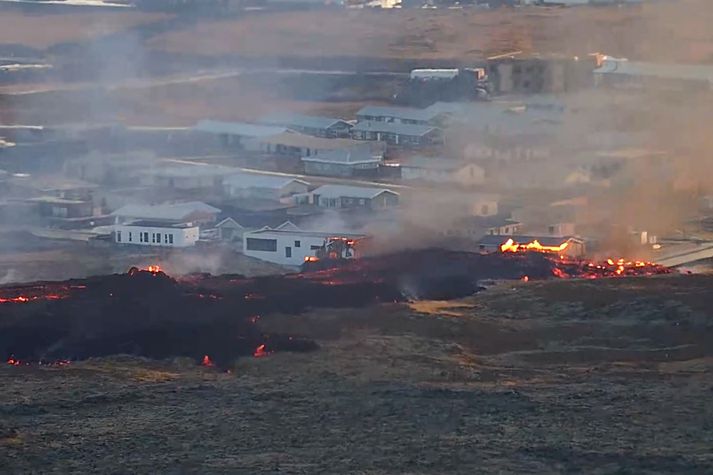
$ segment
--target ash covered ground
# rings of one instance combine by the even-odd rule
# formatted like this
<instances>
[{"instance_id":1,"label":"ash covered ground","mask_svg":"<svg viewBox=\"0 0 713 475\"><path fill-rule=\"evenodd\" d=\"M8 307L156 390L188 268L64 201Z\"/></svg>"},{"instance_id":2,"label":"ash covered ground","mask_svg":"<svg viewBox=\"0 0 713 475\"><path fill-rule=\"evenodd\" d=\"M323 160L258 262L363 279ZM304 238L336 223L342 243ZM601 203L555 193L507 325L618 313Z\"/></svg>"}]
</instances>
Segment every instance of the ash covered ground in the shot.
<instances>
[{"instance_id":1,"label":"ash covered ground","mask_svg":"<svg viewBox=\"0 0 713 475\"><path fill-rule=\"evenodd\" d=\"M119 356L87 360L59 368L1 367L0 382L5 391L0 407L0 472L97 472L370 473L584 472L589 473L707 473L713 471L713 404L713 346L711 276L660 276L640 278L506 283L458 301L385 304L356 309L318 309L297 315L271 314L256 323L265 333L294 334L317 341L320 349L307 353L278 352L264 358L239 358L228 371L196 365L194 359L152 360Z\"/></svg>"}]
</instances>

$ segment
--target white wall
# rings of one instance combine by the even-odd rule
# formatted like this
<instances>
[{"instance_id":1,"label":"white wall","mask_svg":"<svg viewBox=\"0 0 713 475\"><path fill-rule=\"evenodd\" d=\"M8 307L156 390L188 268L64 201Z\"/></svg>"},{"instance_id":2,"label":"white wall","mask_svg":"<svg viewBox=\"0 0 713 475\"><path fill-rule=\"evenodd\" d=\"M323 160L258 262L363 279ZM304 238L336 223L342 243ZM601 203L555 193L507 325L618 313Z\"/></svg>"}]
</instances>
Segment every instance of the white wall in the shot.
<instances>
[{"instance_id":1,"label":"white wall","mask_svg":"<svg viewBox=\"0 0 713 475\"><path fill-rule=\"evenodd\" d=\"M299 266L303 264L306 256L314 256L316 251L310 247L313 246L322 247L325 241L324 237L275 232L264 232L252 233L248 232L243 235L243 253L248 256L282 265L293 266ZM270 251L250 250L248 247L248 238L276 240L276 251ZM286 257L286 248L290 248L291 257ZM300 247L295 247L295 241L299 241Z\"/></svg>"},{"instance_id":2,"label":"white wall","mask_svg":"<svg viewBox=\"0 0 713 475\"><path fill-rule=\"evenodd\" d=\"M199 238L199 228L196 226L186 228L166 227L149 227L125 225L118 225L114 227L114 242L121 244L147 246L170 247L187 247L195 245ZM148 242L142 242L140 233L149 233ZM154 242L154 234L160 234L160 242ZM168 242L166 236L173 235L173 243ZM131 232L131 240L129 240L130 234Z\"/></svg>"}]
</instances>

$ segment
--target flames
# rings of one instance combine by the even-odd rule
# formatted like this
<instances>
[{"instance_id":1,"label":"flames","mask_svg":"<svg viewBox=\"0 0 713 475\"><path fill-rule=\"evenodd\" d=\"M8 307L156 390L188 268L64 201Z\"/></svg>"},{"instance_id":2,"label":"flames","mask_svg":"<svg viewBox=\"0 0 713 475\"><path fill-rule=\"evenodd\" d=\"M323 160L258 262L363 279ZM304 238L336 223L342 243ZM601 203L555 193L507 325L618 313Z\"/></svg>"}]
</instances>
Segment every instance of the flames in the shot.
<instances>
[{"instance_id":1,"label":"flames","mask_svg":"<svg viewBox=\"0 0 713 475\"><path fill-rule=\"evenodd\" d=\"M521 244L517 243L511 238L500 246L501 252L513 252L530 251L552 253L563 253L568 247L570 242L564 242L558 246L543 246L537 239L525 244Z\"/></svg>"},{"instance_id":2,"label":"flames","mask_svg":"<svg viewBox=\"0 0 713 475\"><path fill-rule=\"evenodd\" d=\"M163 271L159 265L149 265L146 270L151 273L153 274L157 274Z\"/></svg>"},{"instance_id":3,"label":"flames","mask_svg":"<svg viewBox=\"0 0 713 475\"><path fill-rule=\"evenodd\" d=\"M209 367L213 367L214 365L214 363L208 354L207 356L207 354L203 356L201 363L202 366Z\"/></svg>"},{"instance_id":4,"label":"flames","mask_svg":"<svg viewBox=\"0 0 713 475\"><path fill-rule=\"evenodd\" d=\"M318 262L319 260L319 258L315 256L307 256L304 258L304 262L309 263Z\"/></svg>"},{"instance_id":5,"label":"flames","mask_svg":"<svg viewBox=\"0 0 713 475\"><path fill-rule=\"evenodd\" d=\"M260 344L255 350L253 354L254 357L257 358L268 356L271 352L267 351L266 346L265 344Z\"/></svg>"},{"instance_id":6,"label":"flames","mask_svg":"<svg viewBox=\"0 0 713 475\"><path fill-rule=\"evenodd\" d=\"M48 362L41 360L37 362L37 366L54 367L62 367L70 365L72 361L63 359ZM17 367L24 366L31 366L31 362L21 360L15 357L15 355L10 355L6 362L8 365Z\"/></svg>"}]
</instances>

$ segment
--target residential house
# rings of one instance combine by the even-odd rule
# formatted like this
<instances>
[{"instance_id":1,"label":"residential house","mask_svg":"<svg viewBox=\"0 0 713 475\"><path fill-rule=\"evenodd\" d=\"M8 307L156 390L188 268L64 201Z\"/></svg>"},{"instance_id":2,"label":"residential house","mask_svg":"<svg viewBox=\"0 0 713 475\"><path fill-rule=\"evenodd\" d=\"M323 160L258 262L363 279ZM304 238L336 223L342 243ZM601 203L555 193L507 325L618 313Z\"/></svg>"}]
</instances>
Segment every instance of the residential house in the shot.
<instances>
[{"instance_id":1,"label":"residential house","mask_svg":"<svg viewBox=\"0 0 713 475\"><path fill-rule=\"evenodd\" d=\"M167 203L156 205L127 205L120 208L111 213L117 224L121 224L139 221L161 222L170 224L185 223L189 222L199 224L210 224L215 222L221 210L202 202L192 201L194 202L176 203Z\"/></svg>"},{"instance_id":2,"label":"residential house","mask_svg":"<svg viewBox=\"0 0 713 475\"><path fill-rule=\"evenodd\" d=\"M113 234L115 243L122 245L150 246L161 247L189 247L195 245L199 238L199 227L191 223L172 223L164 221L160 221L139 220L133 222L117 225L115 225Z\"/></svg>"},{"instance_id":3,"label":"residential house","mask_svg":"<svg viewBox=\"0 0 713 475\"><path fill-rule=\"evenodd\" d=\"M249 173L238 173L227 177L224 181L224 186L226 194L231 197L236 197L253 199L258 200L270 200L279 201L294 195L306 193L309 188L309 184L305 181L292 177L280 175L272 175Z\"/></svg>"},{"instance_id":4,"label":"residential house","mask_svg":"<svg viewBox=\"0 0 713 475\"><path fill-rule=\"evenodd\" d=\"M349 139L334 138L332 139L316 137L295 132L287 131L279 134L253 138L245 141L245 145L246 149L274 155L297 157L298 158L315 155L316 153L351 147L359 143Z\"/></svg>"},{"instance_id":5,"label":"residential house","mask_svg":"<svg viewBox=\"0 0 713 475\"><path fill-rule=\"evenodd\" d=\"M452 183L464 185L478 185L484 183L485 179L485 172L483 168L473 163L467 163L455 160L439 157L412 156L407 158L398 160L401 172L401 178L405 180L412 180L441 183Z\"/></svg>"},{"instance_id":6,"label":"residential house","mask_svg":"<svg viewBox=\"0 0 713 475\"><path fill-rule=\"evenodd\" d=\"M93 204L91 200L62 198L53 196L41 196L26 200L27 202L37 204L40 216L52 218L67 219L91 217L94 213Z\"/></svg>"},{"instance_id":7,"label":"residential house","mask_svg":"<svg viewBox=\"0 0 713 475\"><path fill-rule=\"evenodd\" d=\"M331 185L324 185L312 191L313 203L317 206L327 208L358 208L374 210L387 208L397 206L399 202L399 194L389 189L341 185Z\"/></svg>"},{"instance_id":8,"label":"residential house","mask_svg":"<svg viewBox=\"0 0 713 475\"><path fill-rule=\"evenodd\" d=\"M238 241L242 243L243 239L243 235L247 229L232 218L229 217L224 219L215 225L215 228L218 232L218 237L221 241L232 242Z\"/></svg>"},{"instance_id":9,"label":"residential house","mask_svg":"<svg viewBox=\"0 0 713 475\"><path fill-rule=\"evenodd\" d=\"M400 124L421 125L428 125L437 126L442 125L442 121L448 116L447 112L429 108L421 109L408 107L386 106L365 106L356 113L358 122L380 122Z\"/></svg>"},{"instance_id":10,"label":"residential house","mask_svg":"<svg viewBox=\"0 0 713 475\"><path fill-rule=\"evenodd\" d=\"M241 122L228 122L209 120L201 120L194 126L194 130L201 133L216 136L221 146L226 148L241 149L246 148L246 142L254 143L254 141L263 138L279 135L289 131L286 127L273 126L256 124Z\"/></svg>"},{"instance_id":11,"label":"residential house","mask_svg":"<svg viewBox=\"0 0 713 475\"><path fill-rule=\"evenodd\" d=\"M278 126L283 126L295 131L312 136L327 138L349 138L352 124L341 119L300 114L289 113L287 114L272 114L262 119L261 122L266 124Z\"/></svg>"},{"instance_id":12,"label":"residential house","mask_svg":"<svg viewBox=\"0 0 713 475\"><path fill-rule=\"evenodd\" d=\"M321 152L309 157L302 157L302 161L304 165L305 173L311 175L334 176L338 177L369 176L376 176L383 161L383 152L374 152L370 146L360 146Z\"/></svg>"},{"instance_id":13,"label":"residential house","mask_svg":"<svg viewBox=\"0 0 713 475\"><path fill-rule=\"evenodd\" d=\"M287 266L300 266L311 257L315 256L317 251L328 245L331 240L344 239L354 243L365 238L365 235L349 233L307 231L303 230L288 222L273 229L267 227L259 230L243 233L243 251L245 255L259 259ZM356 250L352 248L347 251L351 254L343 257L349 258L355 257Z\"/></svg>"},{"instance_id":14,"label":"residential house","mask_svg":"<svg viewBox=\"0 0 713 475\"><path fill-rule=\"evenodd\" d=\"M149 185L153 186L185 191L220 189L225 178L233 174L238 173L235 168L207 165L184 165L168 166L162 164L146 171L142 181Z\"/></svg>"},{"instance_id":15,"label":"residential house","mask_svg":"<svg viewBox=\"0 0 713 475\"><path fill-rule=\"evenodd\" d=\"M376 121L368 121L364 120L357 123L352 129L352 137L356 140L361 140L382 141L392 145L396 145L408 147L413 146L435 145L443 143L443 135L442 130L437 127L429 125Z\"/></svg>"}]
</instances>

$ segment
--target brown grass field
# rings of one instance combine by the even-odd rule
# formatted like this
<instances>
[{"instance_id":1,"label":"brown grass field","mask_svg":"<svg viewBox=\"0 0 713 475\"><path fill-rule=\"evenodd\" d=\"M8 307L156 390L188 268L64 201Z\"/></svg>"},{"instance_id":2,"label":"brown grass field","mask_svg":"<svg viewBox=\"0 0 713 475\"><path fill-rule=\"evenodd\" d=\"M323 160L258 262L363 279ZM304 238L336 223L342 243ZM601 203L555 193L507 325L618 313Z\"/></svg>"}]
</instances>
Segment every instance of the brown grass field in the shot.
<instances>
[{"instance_id":1,"label":"brown grass field","mask_svg":"<svg viewBox=\"0 0 713 475\"><path fill-rule=\"evenodd\" d=\"M190 29L166 33L153 38L149 43L151 49L208 55L237 54L248 56L277 55L314 57L323 56L361 56L391 58L414 58L475 60L488 56L517 50L528 53L579 55L600 51L637 59L680 62L713 62L713 4L706 0L684 0L676 2L658 2L648 5L623 8L534 8L486 10L338 10L315 12L290 12L248 15L238 19L201 23Z\"/></svg>"}]
</instances>

